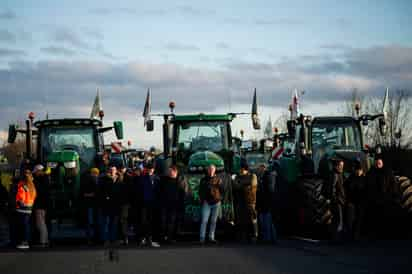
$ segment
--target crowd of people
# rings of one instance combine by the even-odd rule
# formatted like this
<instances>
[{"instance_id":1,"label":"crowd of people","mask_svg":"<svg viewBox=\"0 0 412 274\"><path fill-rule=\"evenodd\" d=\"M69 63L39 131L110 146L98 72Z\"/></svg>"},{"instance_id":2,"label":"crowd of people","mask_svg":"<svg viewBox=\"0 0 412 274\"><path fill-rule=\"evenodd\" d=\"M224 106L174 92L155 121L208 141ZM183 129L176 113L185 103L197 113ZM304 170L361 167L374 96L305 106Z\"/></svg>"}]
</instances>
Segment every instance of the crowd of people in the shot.
<instances>
[{"instance_id":1,"label":"crowd of people","mask_svg":"<svg viewBox=\"0 0 412 274\"><path fill-rule=\"evenodd\" d=\"M104 169L92 168L81 178L79 204L85 220L85 233L89 244L129 244L129 235L135 235L135 239L140 246L158 247L163 243L171 244L177 241L185 216L185 201L193 194L185 177L180 174L177 167L173 165L168 168L167 174L160 176L156 175L153 162L147 162L144 166L140 165L130 168L108 164ZM378 227L382 216L374 216L385 213L387 202L391 200L389 188L393 186L394 176L385 169L382 158L377 158L374 166L365 174L360 161L355 161L353 173L346 179L343 174L344 160L334 160L333 171L325 177L322 193L329 200L333 217L331 226L333 237L345 236L352 239L359 239L366 220L372 220L367 223L374 228ZM232 178L231 187L234 208L237 237L238 241L255 243L259 240L268 243L275 243L277 238L276 221L276 202L277 176L276 169L272 169L263 164L254 172L250 172L248 162L243 158L240 164L240 173ZM9 192L11 198L9 206L14 211L10 220L10 237L18 249L28 249L30 241L40 247L48 247L50 226L47 220L50 206L50 170L40 165L36 165L32 168L23 165L21 177ZM226 189L214 165L210 165L200 182L198 195L200 205L199 244L217 243L216 231ZM131 227L134 233L130 233Z\"/></svg>"}]
</instances>

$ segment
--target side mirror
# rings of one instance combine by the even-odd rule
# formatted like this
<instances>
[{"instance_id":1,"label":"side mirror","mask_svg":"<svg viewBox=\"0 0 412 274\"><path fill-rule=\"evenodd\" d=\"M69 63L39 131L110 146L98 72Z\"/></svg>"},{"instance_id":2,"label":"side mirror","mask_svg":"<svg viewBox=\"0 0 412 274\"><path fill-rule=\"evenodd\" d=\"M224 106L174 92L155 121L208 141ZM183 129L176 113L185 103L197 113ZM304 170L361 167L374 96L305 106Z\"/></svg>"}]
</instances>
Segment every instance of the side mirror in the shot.
<instances>
[{"instance_id":1,"label":"side mirror","mask_svg":"<svg viewBox=\"0 0 412 274\"><path fill-rule=\"evenodd\" d=\"M288 135L292 138L294 138L296 133L296 125L294 120L289 120L287 121L287 125Z\"/></svg>"},{"instance_id":2,"label":"side mirror","mask_svg":"<svg viewBox=\"0 0 412 274\"><path fill-rule=\"evenodd\" d=\"M379 129L380 133L382 136L386 135L387 130L387 126L384 118L380 118L379 121Z\"/></svg>"},{"instance_id":3,"label":"side mirror","mask_svg":"<svg viewBox=\"0 0 412 274\"><path fill-rule=\"evenodd\" d=\"M16 139L17 135L17 132L16 125L9 125L8 139L8 143L14 143Z\"/></svg>"},{"instance_id":4,"label":"side mirror","mask_svg":"<svg viewBox=\"0 0 412 274\"><path fill-rule=\"evenodd\" d=\"M114 124L114 128L117 139L123 139L123 125L121 121L116 121L112 124Z\"/></svg>"},{"instance_id":5,"label":"side mirror","mask_svg":"<svg viewBox=\"0 0 412 274\"><path fill-rule=\"evenodd\" d=\"M147 121L146 122L146 129L149 133L150 132L154 130L154 120L149 120Z\"/></svg>"}]
</instances>

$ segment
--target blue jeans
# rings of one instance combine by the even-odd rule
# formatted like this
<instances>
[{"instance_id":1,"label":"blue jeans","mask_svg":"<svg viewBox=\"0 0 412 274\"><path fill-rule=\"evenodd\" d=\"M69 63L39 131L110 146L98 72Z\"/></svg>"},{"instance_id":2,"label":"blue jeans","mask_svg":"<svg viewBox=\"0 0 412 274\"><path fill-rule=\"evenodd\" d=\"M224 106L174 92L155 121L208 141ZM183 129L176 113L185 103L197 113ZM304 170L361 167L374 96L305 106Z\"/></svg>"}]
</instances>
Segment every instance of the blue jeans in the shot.
<instances>
[{"instance_id":1,"label":"blue jeans","mask_svg":"<svg viewBox=\"0 0 412 274\"><path fill-rule=\"evenodd\" d=\"M109 241L113 242L117 240L118 238L118 234L119 216L111 216L103 215L101 220L100 229L100 233L102 238L101 240L105 242L105 241Z\"/></svg>"},{"instance_id":2,"label":"blue jeans","mask_svg":"<svg viewBox=\"0 0 412 274\"><path fill-rule=\"evenodd\" d=\"M30 220L31 214L25 213L17 212L20 228L20 236L19 238L20 242L29 242L30 238L31 230L30 224Z\"/></svg>"},{"instance_id":3,"label":"blue jeans","mask_svg":"<svg viewBox=\"0 0 412 274\"><path fill-rule=\"evenodd\" d=\"M260 213L259 216L259 221L261 230L262 240L267 241L275 241L277 236L275 227L273 224L272 220L272 216L270 212L266 212L268 213Z\"/></svg>"},{"instance_id":4,"label":"blue jeans","mask_svg":"<svg viewBox=\"0 0 412 274\"><path fill-rule=\"evenodd\" d=\"M204 202L201 207L201 217L200 236L200 240L204 242L206 235L206 230L209 218L210 217L209 239L214 240L215 238L215 232L218 215L221 204L220 202L212 205L210 205L206 202Z\"/></svg>"}]
</instances>

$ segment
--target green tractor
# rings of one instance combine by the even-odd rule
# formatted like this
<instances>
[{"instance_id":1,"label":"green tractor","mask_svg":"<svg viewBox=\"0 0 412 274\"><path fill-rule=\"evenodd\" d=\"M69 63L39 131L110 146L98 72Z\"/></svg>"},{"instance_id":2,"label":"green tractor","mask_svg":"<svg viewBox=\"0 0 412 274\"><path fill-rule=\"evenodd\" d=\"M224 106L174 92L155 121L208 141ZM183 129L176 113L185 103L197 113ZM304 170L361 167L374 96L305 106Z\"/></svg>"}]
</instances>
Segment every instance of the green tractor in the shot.
<instances>
[{"instance_id":1,"label":"green tractor","mask_svg":"<svg viewBox=\"0 0 412 274\"><path fill-rule=\"evenodd\" d=\"M41 120L34 122L35 129L33 126L33 117L26 121L26 129L18 129L16 125L9 125L9 137L8 142L13 143L17 137L17 133L22 133L26 135L26 153L27 157L33 157L32 152L33 136L37 136L35 144L35 154L34 163L40 163L51 169L51 207L49 213L49 217L60 223L68 221L69 223L76 222L79 217L79 199L80 181L84 174L88 172L92 167L100 167L103 161L104 146L103 133L114 129L118 139L123 139L123 126L121 121L115 121L113 127L103 127L103 121L96 119L53 119Z\"/></svg>"},{"instance_id":2,"label":"green tractor","mask_svg":"<svg viewBox=\"0 0 412 274\"><path fill-rule=\"evenodd\" d=\"M186 229L191 232L197 230L197 226L200 220L200 204L198 192L201 178L206 174L207 167L212 163L216 166L218 175L222 178L225 189L222 205L221 220L226 224L234 222L233 194L232 193L232 175L238 173L240 169L240 139L232 136L231 122L239 115L248 113L210 114L178 115L173 114L174 105L173 101L169 106L172 112L168 114L160 114L155 116L163 116L164 120L163 127L163 152L156 160L156 168L158 174L165 174L169 166L173 164L178 167L180 174L184 176L189 185L191 196L186 201L184 221ZM260 125L257 117L256 96L255 90L254 105L252 109L252 117L254 129L259 129ZM149 120L146 124L147 131L153 131L153 120Z\"/></svg>"},{"instance_id":3,"label":"green tractor","mask_svg":"<svg viewBox=\"0 0 412 274\"><path fill-rule=\"evenodd\" d=\"M287 230L293 233L306 233L305 229L311 229L315 226L330 224L333 217L329 200L322 195L322 188L332 170L331 158L343 159L346 175L352 172L354 161L359 159L365 172L373 165L373 159L364 145L362 130L362 126L366 126L371 121L378 119L381 135L385 134L386 129L385 114L370 115L366 114L357 118L345 116L323 117L314 117L302 115L287 122L288 132L286 140L290 152L284 153L279 162L279 170L280 180L287 198L283 200L283 208L287 209L283 216L283 224Z\"/></svg>"}]
</instances>

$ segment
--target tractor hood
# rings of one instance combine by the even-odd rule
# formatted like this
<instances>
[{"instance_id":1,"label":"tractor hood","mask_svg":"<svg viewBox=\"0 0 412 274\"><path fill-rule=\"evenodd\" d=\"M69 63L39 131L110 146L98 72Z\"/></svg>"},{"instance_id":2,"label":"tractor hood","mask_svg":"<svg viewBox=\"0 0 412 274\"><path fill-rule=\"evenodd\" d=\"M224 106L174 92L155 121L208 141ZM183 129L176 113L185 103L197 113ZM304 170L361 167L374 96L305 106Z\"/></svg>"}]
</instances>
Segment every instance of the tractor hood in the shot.
<instances>
[{"instance_id":1,"label":"tractor hood","mask_svg":"<svg viewBox=\"0 0 412 274\"><path fill-rule=\"evenodd\" d=\"M56 151L51 153L50 153L47 158L47 162L50 163L60 163L73 162L77 162L79 159L79 154L75 151Z\"/></svg>"},{"instance_id":2,"label":"tractor hood","mask_svg":"<svg viewBox=\"0 0 412 274\"><path fill-rule=\"evenodd\" d=\"M202 172L206 170L209 165L214 164L216 167L218 171L223 170L224 168L224 161L221 156L213 152L209 151L200 151L202 152L197 152L191 155L189 158L188 170L191 172Z\"/></svg>"}]
</instances>

